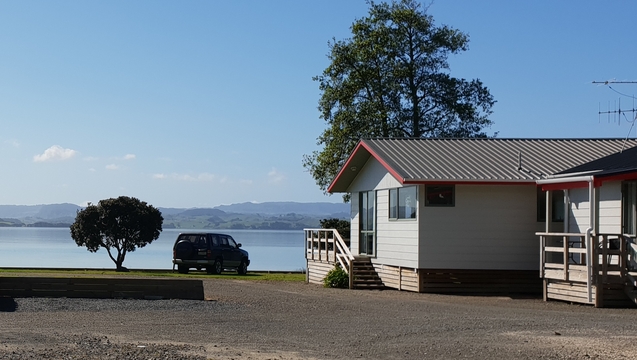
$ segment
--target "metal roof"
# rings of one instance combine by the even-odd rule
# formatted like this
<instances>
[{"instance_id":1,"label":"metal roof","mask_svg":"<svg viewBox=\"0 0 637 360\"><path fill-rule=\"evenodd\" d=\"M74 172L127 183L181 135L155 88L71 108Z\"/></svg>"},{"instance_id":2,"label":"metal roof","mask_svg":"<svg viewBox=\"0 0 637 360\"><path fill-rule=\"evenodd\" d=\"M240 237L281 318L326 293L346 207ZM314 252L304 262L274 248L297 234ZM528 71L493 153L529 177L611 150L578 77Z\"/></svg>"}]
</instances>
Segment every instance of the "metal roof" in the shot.
<instances>
[{"instance_id":1,"label":"metal roof","mask_svg":"<svg viewBox=\"0 0 637 360\"><path fill-rule=\"evenodd\" d=\"M467 182L471 183L494 182L533 182L619 152L637 146L637 140L611 139L473 139L378 138L361 140L328 189L329 192L345 192L369 157L375 157L400 183L439 182Z\"/></svg>"},{"instance_id":2,"label":"metal roof","mask_svg":"<svg viewBox=\"0 0 637 360\"><path fill-rule=\"evenodd\" d=\"M606 176L620 173L633 172L637 171L637 147L633 147L625 150L620 153L616 153L575 167L559 173L558 175L566 175L582 173L589 173L596 176Z\"/></svg>"}]
</instances>

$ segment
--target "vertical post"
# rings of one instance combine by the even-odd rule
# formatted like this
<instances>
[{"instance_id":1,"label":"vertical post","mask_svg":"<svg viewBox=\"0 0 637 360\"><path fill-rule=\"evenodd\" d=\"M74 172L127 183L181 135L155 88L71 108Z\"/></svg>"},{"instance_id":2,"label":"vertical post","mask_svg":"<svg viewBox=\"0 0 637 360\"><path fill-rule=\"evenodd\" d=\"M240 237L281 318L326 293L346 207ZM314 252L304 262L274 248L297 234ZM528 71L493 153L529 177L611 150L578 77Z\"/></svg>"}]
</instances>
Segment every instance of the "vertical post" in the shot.
<instances>
[{"instance_id":1,"label":"vertical post","mask_svg":"<svg viewBox=\"0 0 637 360\"><path fill-rule=\"evenodd\" d=\"M563 259L564 269L563 267L564 272L563 277L565 281L569 281L569 245L568 238L567 236L563 236Z\"/></svg>"},{"instance_id":2,"label":"vertical post","mask_svg":"<svg viewBox=\"0 0 637 360\"><path fill-rule=\"evenodd\" d=\"M628 264L627 248L627 244L625 239L623 235L620 234L618 237L618 241L620 242L620 253L619 258L620 272L622 281L625 281L628 268L627 264Z\"/></svg>"},{"instance_id":3,"label":"vertical post","mask_svg":"<svg viewBox=\"0 0 637 360\"><path fill-rule=\"evenodd\" d=\"M545 237L544 235L540 235L540 278L544 278L544 268L546 259L545 250Z\"/></svg>"},{"instance_id":4,"label":"vertical post","mask_svg":"<svg viewBox=\"0 0 637 360\"><path fill-rule=\"evenodd\" d=\"M546 200L545 213L546 211L545 232L547 233L551 232L551 226L550 228L552 217L552 200L551 191L547 189L546 194Z\"/></svg>"},{"instance_id":5,"label":"vertical post","mask_svg":"<svg viewBox=\"0 0 637 360\"><path fill-rule=\"evenodd\" d=\"M353 270L353 262L350 258L349 264L348 274L349 276L349 289L353 289L354 288L353 279L354 281Z\"/></svg>"}]
</instances>

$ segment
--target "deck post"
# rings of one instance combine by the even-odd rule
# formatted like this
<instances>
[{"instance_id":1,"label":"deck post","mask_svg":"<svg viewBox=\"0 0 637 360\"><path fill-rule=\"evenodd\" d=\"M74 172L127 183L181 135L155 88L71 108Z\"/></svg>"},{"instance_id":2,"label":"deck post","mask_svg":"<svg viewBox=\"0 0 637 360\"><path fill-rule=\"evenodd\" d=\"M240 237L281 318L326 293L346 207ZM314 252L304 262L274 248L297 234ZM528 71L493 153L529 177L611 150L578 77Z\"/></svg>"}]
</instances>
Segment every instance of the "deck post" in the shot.
<instances>
[{"instance_id":1,"label":"deck post","mask_svg":"<svg viewBox=\"0 0 637 360\"><path fill-rule=\"evenodd\" d=\"M350 259L349 263L348 264L349 270L348 268L349 282L349 288L350 290L354 288L353 279L354 281L353 270L353 260Z\"/></svg>"},{"instance_id":2,"label":"deck post","mask_svg":"<svg viewBox=\"0 0 637 360\"><path fill-rule=\"evenodd\" d=\"M563 276L565 282L569 280L569 245L568 238L567 236L563 236L563 250L564 254L563 255L564 272Z\"/></svg>"}]
</instances>

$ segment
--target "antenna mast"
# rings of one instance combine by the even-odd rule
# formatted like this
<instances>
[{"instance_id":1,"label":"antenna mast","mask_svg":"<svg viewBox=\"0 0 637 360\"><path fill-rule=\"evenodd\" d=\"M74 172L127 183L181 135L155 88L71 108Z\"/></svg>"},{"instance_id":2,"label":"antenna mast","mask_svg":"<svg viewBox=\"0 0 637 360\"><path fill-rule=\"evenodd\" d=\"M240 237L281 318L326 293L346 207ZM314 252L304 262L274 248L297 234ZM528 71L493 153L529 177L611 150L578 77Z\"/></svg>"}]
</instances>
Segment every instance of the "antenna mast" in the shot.
<instances>
[{"instance_id":1,"label":"antenna mast","mask_svg":"<svg viewBox=\"0 0 637 360\"><path fill-rule=\"evenodd\" d=\"M610 114L616 114L618 125L621 121L622 113L626 117L625 113L632 113L632 121L627 118L625 119L632 124L627 135L625 141L627 140L637 119L637 110L634 103L635 97L630 95L624 94L612 88L609 84L637 84L637 81L623 81L607 80L605 81L594 81L591 83L596 84L605 85L615 92L623 96L629 97L633 99L633 108L628 110L623 110L621 107L621 98L619 98L618 103L617 110L613 110L603 111L598 111L598 117L606 113L609 117L610 122ZM623 146L622 149L623 152Z\"/></svg>"}]
</instances>

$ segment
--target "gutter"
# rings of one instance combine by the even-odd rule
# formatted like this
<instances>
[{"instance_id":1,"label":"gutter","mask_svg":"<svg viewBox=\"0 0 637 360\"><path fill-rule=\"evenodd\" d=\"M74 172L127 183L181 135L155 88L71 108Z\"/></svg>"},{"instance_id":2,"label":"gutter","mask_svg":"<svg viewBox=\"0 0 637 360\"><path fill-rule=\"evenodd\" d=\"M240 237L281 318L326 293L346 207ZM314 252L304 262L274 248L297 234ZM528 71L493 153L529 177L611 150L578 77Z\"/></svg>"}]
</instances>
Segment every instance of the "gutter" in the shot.
<instances>
[{"instance_id":1,"label":"gutter","mask_svg":"<svg viewBox=\"0 0 637 360\"><path fill-rule=\"evenodd\" d=\"M566 178L554 178L538 180L537 185L548 184L553 184L577 182L588 182L589 194L589 226L586 230L586 238L585 236L587 263L587 294L589 303L593 303L592 294L592 283L593 267L592 269L593 261L592 262L593 254L593 238L595 226L595 214L596 204L594 184L594 178L593 174L588 176L578 176ZM547 216L547 223L549 220Z\"/></svg>"}]
</instances>

